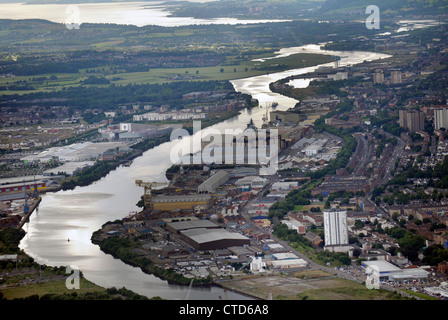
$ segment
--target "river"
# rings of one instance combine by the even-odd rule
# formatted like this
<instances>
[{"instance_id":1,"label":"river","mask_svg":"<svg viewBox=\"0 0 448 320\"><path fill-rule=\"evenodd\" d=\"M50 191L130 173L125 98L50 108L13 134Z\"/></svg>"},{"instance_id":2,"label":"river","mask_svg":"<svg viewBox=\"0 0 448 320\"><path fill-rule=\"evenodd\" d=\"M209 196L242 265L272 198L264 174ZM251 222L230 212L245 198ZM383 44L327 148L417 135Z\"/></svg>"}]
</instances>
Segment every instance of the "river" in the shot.
<instances>
[{"instance_id":1,"label":"river","mask_svg":"<svg viewBox=\"0 0 448 320\"><path fill-rule=\"evenodd\" d=\"M171 165L170 158L171 149L177 141L171 141L160 145L136 158L130 167L119 167L100 180L88 186L75 188L74 190L43 194L39 211L34 213L24 227L26 234L19 247L35 259L37 263L53 266L64 266L73 265L80 269L87 279L101 286L118 288L125 287L138 293L149 297L158 296L171 300L184 299L187 293L188 287L172 285L154 276L143 273L140 269L128 265L101 251L98 246L91 243L90 239L93 232L99 229L105 222L123 218L131 211L138 210L136 206L144 189L136 186L134 180L139 179L154 181L166 181L165 172ZM266 103L278 102L277 110L285 110L295 105L298 101L270 92L269 83L291 75L303 74L315 70L316 66L231 81L237 91L250 94L259 101L261 107L243 111L240 115L213 126L219 130L242 128L252 119L257 126L261 125ZM339 65L353 65L368 60L380 59L388 56L383 54L367 52L323 52L318 45L307 45L301 47L287 48L279 51L278 55L287 55L301 52L320 53L344 56ZM189 300L216 300L225 295L223 289L215 287L209 288L192 288L189 294ZM232 292L227 292L227 298L236 300L249 299L245 296Z\"/></svg>"},{"instance_id":2,"label":"river","mask_svg":"<svg viewBox=\"0 0 448 320\"><path fill-rule=\"evenodd\" d=\"M141 2L135 2L125 2L119 3L115 2L105 3L81 3L73 5L63 4L35 4L13 3L0 4L0 19L43 19L58 23L72 23L76 22L82 26L83 23L109 23L127 25L134 25L139 27L151 25L170 27L193 25L228 24L238 24L261 23L286 21L290 20L278 20L270 19L248 20L232 18L198 19L191 17L171 17L170 6L161 1ZM211 0L194 1L190 0L189 2L208 2Z\"/></svg>"}]
</instances>

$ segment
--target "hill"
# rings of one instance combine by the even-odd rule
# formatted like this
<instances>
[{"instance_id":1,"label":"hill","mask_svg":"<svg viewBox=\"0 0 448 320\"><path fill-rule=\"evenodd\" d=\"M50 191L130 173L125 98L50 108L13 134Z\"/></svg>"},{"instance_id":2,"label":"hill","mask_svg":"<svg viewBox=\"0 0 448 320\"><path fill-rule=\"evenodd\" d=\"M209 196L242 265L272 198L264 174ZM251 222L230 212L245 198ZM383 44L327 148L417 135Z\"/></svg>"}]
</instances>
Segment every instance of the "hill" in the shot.
<instances>
[{"instance_id":1,"label":"hill","mask_svg":"<svg viewBox=\"0 0 448 320\"><path fill-rule=\"evenodd\" d=\"M415 15L436 15L448 12L448 2L443 0L396 0L392 1L388 0L378 0L373 3L369 0L327 0L316 13L319 17L346 18L361 18L366 17L366 8L370 5L375 4L380 10L381 16L387 18L398 18L411 17Z\"/></svg>"}]
</instances>

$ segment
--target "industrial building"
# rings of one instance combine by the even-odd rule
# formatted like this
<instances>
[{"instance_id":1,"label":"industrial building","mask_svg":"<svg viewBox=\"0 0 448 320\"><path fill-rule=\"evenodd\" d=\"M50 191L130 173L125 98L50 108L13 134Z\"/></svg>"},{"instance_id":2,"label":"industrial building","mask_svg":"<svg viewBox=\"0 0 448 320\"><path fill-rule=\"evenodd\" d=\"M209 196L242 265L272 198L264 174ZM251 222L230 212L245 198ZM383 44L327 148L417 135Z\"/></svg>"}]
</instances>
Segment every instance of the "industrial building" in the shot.
<instances>
[{"instance_id":1,"label":"industrial building","mask_svg":"<svg viewBox=\"0 0 448 320\"><path fill-rule=\"evenodd\" d=\"M328 140L326 139L318 139L308 146L303 149L302 148L302 152L306 154L306 156L313 156L317 155L317 153L321 151L323 147Z\"/></svg>"},{"instance_id":2,"label":"industrial building","mask_svg":"<svg viewBox=\"0 0 448 320\"><path fill-rule=\"evenodd\" d=\"M94 165L96 163L93 161L85 161L81 162L67 162L57 167L49 169L44 171L43 174L47 176L52 176L56 175L63 174L71 176L76 174L84 169Z\"/></svg>"},{"instance_id":3,"label":"industrial building","mask_svg":"<svg viewBox=\"0 0 448 320\"><path fill-rule=\"evenodd\" d=\"M238 233L230 232L226 230L221 228L217 229L201 228L194 229L186 230L181 232L181 237L194 248L199 251L210 250L222 249L231 247L236 246L242 246L250 244L250 240L246 237Z\"/></svg>"},{"instance_id":4,"label":"industrial building","mask_svg":"<svg viewBox=\"0 0 448 320\"><path fill-rule=\"evenodd\" d=\"M104 139L111 140L127 140L144 139L146 138L160 136L165 134L169 134L172 130L172 126L157 126L144 124L130 123L121 123L117 125L110 126L104 129L100 129L98 130Z\"/></svg>"},{"instance_id":5,"label":"industrial building","mask_svg":"<svg viewBox=\"0 0 448 320\"><path fill-rule=\"evenodd\" d=\"M19 183L15 183L7 184L0 185L0 194L5 193L9 193L9 192L13 193L24 192L27 190L34 191L37 186L37 190L45 190L47 187L47 180L39 180L37 181L31 181Z\"/></svg>"},{"instance_id":6,"label":"industrial building","mask_svg":"<svg viewBox=\"0 0 448 320\"><path fill-rule=\"evenodd\" d=\"M166 227L167 230L180 236L180 237L198 251L223 249L235 246L242 246L250 244L250 240L246 237L238 233L230 232L216 224L208 220L194 220L190 221L183 221L168 223Z\"/></svg>"},{"instance_id":7,"label":"industrial building","mask_svg":"<svg viewBox=\"0 0 448 320\"><path fill-rule=\"evenodd\" d=\"M201 251L208 250L222 249L234 246L242 246L250 244L250 240L246 237L238 233L230 232L224 229L212 229L200 228L198 229L194 229L182 231L181 235L184 240L191 245L197 250Z\"/></svg>"},{"instance_id":8,"label":"industrial building","mask_svg":"<svg viewBox=\"0 0 448 320\"><path fill-rule=\"evenodd\" d=\"M215 229L220 228L219 226L212 222L208 220L192 220L188 221L180 221L167 223L166 228L169 231L176 234L179 234L184 231L189 230L202 228L206 228Z\"/></svg>"},{"instance_id":9,"label":"industrial building","mask_svg":"<svg viewBox=\"0 0 448 320\"><path fill-rule=\"evenodd\" d=\"M36 162L46 163L54 161L65 162L71 162L94 161L101 158L104 153L109 150L114 149L120 152L126 152L130 150L130 148L126 143L120 142L101 142L97 143L89 142L84 142L80 143L77 143L62 147L54 147L46 150L39 153L26 156L20 159L25 163Z\"/></svg>"},{"instance_id":10,"label":"industrial building","mask_svg":"<svg viewBox=\"0 0 448 320\"><path fill-rule=\"evenodd\" d=\"M302 268L307 266L308 264L306 261L300 258L296 255L290 252L279 252L281 253L276 253L272 254L272 260L267 263L272 266L274 268Z\"/></svg>"},{"instance_id":11,"label":"industrial building","mask_svg":"<svg viewBox=\"0 0 448 320\"><path fill-rule=\"evenodd\" d=\"M218 187L219 187L225 183L229 180L229 175L226 171L222 170L220 170L208 179L198 186L198 193L212 193L216 191Z\"/></svg>"},{"instance_id":12,"label":"industrial building","mask_svg":"<svg viewBox=\"0 0 448 320\"><path fill-rule=\"evenodd\" d=\"M363 191L367 194L370 190L370 186L367 178L363 177L359 177L354 175L343 176L339 175L327 175L322 183L311 191L313 196L321 194L324 196L327 196L331 193L343 190L344 191L350 191L354 192Z\"/></svg>"},{"instance_id":13,"label":"industrial building","mask_svg":"<svg viewBox=\"0 0 448 320\"><path fill-rule=\"evenodd\" d=\"M295 188L298 187L298 182L296 181L277 181L279 182L274 182L271 187L271 190L277 191L278 190L290 190Z\"/></svg>"},{"instance_id":14,"label":"industrial building","mask_svg":"<svg viewBox=\"0 0 448 320\"><path fill-rule=\"evenodd\" d=\"M151 202L152 200L153 209L158 210L165 210L169 211L177 209L197 209L195 208L207 209L211 207L213 198L211 194L195 194L191 195L161 195L153 196Z\"/></svg>"},{"instance_id":15,"label":"industrial building","mask_svg":"<svg viewBox=\"0 0 448 320\"><path fill-rule=\"evenodd\" d=\"M262 189L268 182L268 180L259 176L250 176L239 179L234 183L236 187L243 188L241 189L247 191L250 189Z\"/></svg>"},{"instance_id":16,"label":"industrial building","mask_svg":"<svg viewBox=\"0 0 448 320\"><path fill-rule=\"evenodd\" d=\"M299 123L305 120L307 118L303 115L295 112L282 111L276 110L270 112L270 121L273 121L278 120L284 123L291 122Z\"/></svg>"},{"instance_id":17,"label":"industrial building","mask_svg":"<svg viewBox=\"0 0 448 320\"><path fill-rule=\"evenodd\" d=\"M386 261L382 260L375 260L373 261L363 261L362 266L365 270L366 274L378 282L387 281L397 282L412 281L427 281L429 276L429 272L421 268L416 267L414 268L401 269L398 267Z\"/></svg>"}]
</instances>

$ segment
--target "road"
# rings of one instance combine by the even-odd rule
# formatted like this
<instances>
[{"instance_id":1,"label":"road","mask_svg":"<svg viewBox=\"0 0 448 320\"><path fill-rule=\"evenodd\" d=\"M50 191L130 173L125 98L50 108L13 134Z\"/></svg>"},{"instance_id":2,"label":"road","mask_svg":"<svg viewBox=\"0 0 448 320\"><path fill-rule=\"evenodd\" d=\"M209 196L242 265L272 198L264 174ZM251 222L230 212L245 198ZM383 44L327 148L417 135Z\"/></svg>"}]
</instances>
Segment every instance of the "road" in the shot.
<instances>
[{"instance_id":1,"label":"road","mask_svg":"<svg viewBox=\"0 0 448 320\"><path fill-rule=\"evenodd\" d=\"M342 278L355 281L361 283L365 281L365 277L354 277L347 274L338 269L331 267L323 266L313 261L306 256L289 246L288 242L279 239L273 235L270 231L265 228L262 228L253 223L252 222L248 213L251 204L261 198L265 190L269 190L272 184L278 180L278 175L273 175L268 177L269 181L263 189L263 190L258 193L257 196L248 201L244 207L241 211L241 214L249 225L255 230L268 235L272 239L280 244L288 250L307 262L309 268L322 270L329 273L334 274Z\"/></svg>"}]
</instances>

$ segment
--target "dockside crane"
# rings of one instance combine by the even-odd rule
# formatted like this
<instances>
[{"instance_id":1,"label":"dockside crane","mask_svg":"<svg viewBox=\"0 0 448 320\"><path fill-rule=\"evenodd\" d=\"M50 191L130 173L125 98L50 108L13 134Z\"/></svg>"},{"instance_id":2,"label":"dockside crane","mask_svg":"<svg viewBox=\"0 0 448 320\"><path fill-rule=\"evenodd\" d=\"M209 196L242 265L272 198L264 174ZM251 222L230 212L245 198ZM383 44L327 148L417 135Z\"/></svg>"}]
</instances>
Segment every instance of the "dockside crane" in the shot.
<instances>
[{"instance_id":1,"label":"dockside crane","mask_svg":"<svg viewBox=\"0 0 448 320\"><path fill-rule=\"evenodd\" d=\"M337 56L332 56L332 60L333 59L335 64L335 68L339 68L340 64L341 57Z\"/></svg>"},{"instance_id":2,"label":"dockside crane","mask_svg":"<svg viewBox=\"0 0 448 320\"><path fill-rule=\"evenodd\" d=\"M144 188L144 192L143 199L145 208L149 208L151 206L152 200L152 194L151 190L154 188L160 187L167 186L170 184L166 182L152 182L139 180L135 180L136 185Z\"/></svg>"}]
</instances>

